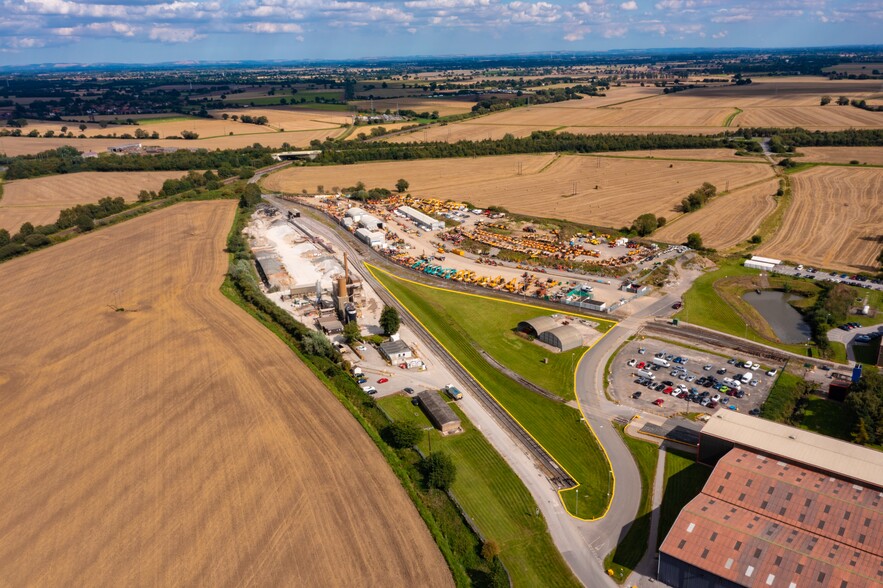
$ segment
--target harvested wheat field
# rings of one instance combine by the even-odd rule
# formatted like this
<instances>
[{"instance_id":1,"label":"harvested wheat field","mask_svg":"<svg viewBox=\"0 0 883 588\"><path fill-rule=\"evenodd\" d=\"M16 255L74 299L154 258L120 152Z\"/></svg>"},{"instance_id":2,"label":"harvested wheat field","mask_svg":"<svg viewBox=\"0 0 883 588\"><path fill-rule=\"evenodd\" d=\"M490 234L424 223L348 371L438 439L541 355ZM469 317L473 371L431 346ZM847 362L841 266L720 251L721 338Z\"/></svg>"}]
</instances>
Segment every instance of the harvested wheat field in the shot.
<instances>
[{"instance_id":1,"label":"harvested wheat field","mask_svg":"<svg viewBox=\"0 0 883 588\"><path fill-rule=\"evenodd\" d=\"M708 180L723 191L729 182L730 190L773 176L771 166L761 163L675 162L572 155L558 157L548 154L361 164L341 166L290 168L269 176L263 183L267 189L292 193L315 190L317 185L347 187L361 180L369 187L392 188L398 178L408 179L412 195L445 199L466 200L480 206L500 205L514 212L544 217L564 218L611 227L619 227L629 224L640 214L650 212L670 218L676 215L675 207L684 197ZM518 175L518 162L522 163L522 175Z\"/></svg>"},{"instance_id":2,"label":"harvested wheat field","mask_svg":"<svg viewBox=\"0 0 883 588\"><path fill-rule=\"evenodd\" d=\"M5 585L267 586L342 585L448 586L451 577L422 520L369 437L336 399L277 337L219 292L228 261L223 246L236 208L229 200L177 205L0 265L0 318L3 322L0 419L0 565Z\"/></svg>"},{"instance_id":3,"label":"harvested wheat field","mask_svg":"<svg viewBox=\"0 0 883 588\"><path fill-rule=\"evenodd\" d=\"M832 95L835 99L843 94L852 99L867 99L880 92L879 82L875 80L831 80L821 77L755 78L751 85L718 85L663 95L659 88L640 87L612 88L606 96L511 109L429 130L428 137L433 140L450 141L498 138L508 132L517 137L529 135L532 130L550 130L587 134L615 133L626 134L655 133L690 134L717 134L728 128L755 126L789 127L802 126L811 130L837 130L851 128L883 128L883 112L870 112L850 106L818 106L822 95ZM389 138L395 142L414 141L414 134Z\"/></svg>"},{"instance_id":4,"label":"harvested wheat field","mask_svg":"<svg viewBox=\"0 0 883 588\"><path fill-rule=\"evenodd\" d=\"M793 202L785 214L782 225L769 242L760 249L760 254L821 267L849 271L874 271L879 266L874 262L883 244L883 207L879 201L883 190L883 169L871 168L826 167L820 166L792 176Z\"/></svg>"},{"instance_id":5,"label":"harvested wheat field","mask_svg":"<svg viewBox=\"0 0 883 588\"><path fill-rule=\"evenodd\" d=\"M367 100L356 101L348 103L362 110L367 110L373 108L377 112L382 113L388 109L392 112L399 110L412 110L418 113L437 111L440 116L444 116L469 112L476 103L475 101L466 100L413 97L398 98Z\"/></svg>"},{"instance_id":6,"label":"harvested wheat field","mask_svg":"<svg viewBox=\"0 0 883 588\"><path fill-rule=\"evenodd\" d=\"M849 163L853 160L871 165L883 165L883 148L879 147L800 147L799 152L803 155L795 160L802 162Z\"/></svg>"},{"instance_id":7,"label":"harvested wheat field","mask_svg":"<svg viewBox=\"0 0 883 588\"><path fill-rule=\"evenodd\" d=\"M0 200L0 229L17 230L23 222L30 222L35 225L50 224L56 221L61 210L79 204L95 203L103 197L122 197L127 201L134 201L141 190L159 191L165 180L180 178L186 173L181 171L159 171L155 172L83 172L12 181L3 185L3 196Z\"/></svg>"},{"instance_id":8,"label":"harvested wheat field","mask_svg":"<svg viewBox=\"0 0 883 588\"><path fill-rule=\"evenodd\" d=\"M653 234L654 239L672 243L684 243L688 235L695 232L701 235L705 246L717 249L725 249L747 240L754 234L764 218L775 210L776 204L774 196L778 188L778 180L771 179L733 191L726 195L716 197L700 210L681 216Z\"/></svg>"},{"instance_id":9,"label":"harvested wheat field","mask_svg":"<svg viewBox=\"0 0 883 588\"><path fill-rule=\"evenodd\" d=\"M235 149L249 147L256 143L268 147L278 148L287 143L294 147L307 147L313 139L323 141L327 138L336 138L346 131L343 127L330 127L323 130L286 131L282 132L264 132L254 135L225 135L207 138L203 137L195 140L158 140L146 139L137 141L145 146L175 147L181 149ZM0 141L0 153L9 156L30 155L67 145L75 147L82 152L93 151L100 153L106 152L109 147L132 143L136 141L118 138L102 139L98 138L88 139L13 137L2 137Z\"/></svg>"},{"instance_id":10,"label":"harvested wheat field","mask_svg":"<svg viewBox=\"0 0 883 588\"><path fill-rule=\"evenodd\" d=\"M755 162L764 162L765 158L760 154L749 156L736 155L735 150L720 148L710 148L708 149L668 149L610 152L603 155L611 157L624 157L648 159L676 159L718 161Z\"/></svg>"}]
</instances>

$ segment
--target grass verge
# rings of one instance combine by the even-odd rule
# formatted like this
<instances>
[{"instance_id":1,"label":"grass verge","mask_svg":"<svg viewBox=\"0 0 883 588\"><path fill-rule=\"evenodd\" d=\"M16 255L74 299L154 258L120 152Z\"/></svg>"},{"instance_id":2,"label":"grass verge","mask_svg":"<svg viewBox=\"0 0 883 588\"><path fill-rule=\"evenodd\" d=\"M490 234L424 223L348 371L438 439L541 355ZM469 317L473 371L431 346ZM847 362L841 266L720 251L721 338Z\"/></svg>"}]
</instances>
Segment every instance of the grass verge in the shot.
<instances>
[{"instance_id":1,"label":"grass verge","mask_svg":"<svg viewBox=\"0 0 883 588\"><path fill-rule=\"evenodd\" d=\"M639 471L641 482L641 497L636 517L626 534L615 548L604 560L605 569L613 571L613 579L619 583L624 582L642 559L649 545L652 507L652 492L658 460L659 449L657 445L628 436L621 425L613 424L616 428L635 460Z\"/></svg>"},{"instance_id":2,"label":"grass verge","mask_svg":"<svg viewBox=\"0 0 883 588\"><path fill-rule=\"evenodd\" d=\"M402 280L375 269L373 274L422 324L495 400L525 428L580 486L559 494L566 509L576 517L595 518L603 515L609 503L609 496L613 491L609 463L594 435L583 421L581 413L565 404L558 403L519 386L509 378L491 367L471 343L472 339L468 309L474 301L484 300L490 303L485 307L497 329L508 329L512 322L510 313L522 312L524 307L513 303L433 288Z\"/></svg>"},{"instance_id":3,"label":"grass verge","mask_svg":"<svg viewBox=\"0 0 883 588\"><path fill-rule=\"evenodd\" d=\"M695 462L695 455L670 449L666 452L663 488L657 539L657 549L665 538L683 507L693 498L698 495L712 471L709 467Z\"/></svg>"},{"instance_id":4,"label":"grass verge","mask_svg":"<svg viewBox=\"0 0 883 588\"><path fill-rule=\"evenodd\" d=\"M422 453L429 454L430 439L433 451L443 451L452 457L457 467L457 475L451 491L486 541L494 541L500 548L500 556L515 586L579 586L577 581L551 540L545 521L526 487L503 459L453 402L448 402L460 418L464 432L459 434L444 436L435 430L419 408L411 404L410 398L400 395L394 395L379 400L378 404L395 421L413 421L428 432L417 445Z\"/></svg>"}]
</instances>

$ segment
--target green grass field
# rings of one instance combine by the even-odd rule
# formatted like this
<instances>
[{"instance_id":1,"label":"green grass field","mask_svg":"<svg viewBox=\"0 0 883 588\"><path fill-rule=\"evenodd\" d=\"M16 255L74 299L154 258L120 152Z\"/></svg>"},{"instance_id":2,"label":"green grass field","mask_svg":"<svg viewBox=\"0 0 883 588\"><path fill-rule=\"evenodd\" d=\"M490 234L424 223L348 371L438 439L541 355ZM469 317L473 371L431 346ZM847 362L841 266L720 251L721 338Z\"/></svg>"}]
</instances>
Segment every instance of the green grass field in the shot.
<instances>
[{"instance_id":1,"label":"green grass field","mask_svg":"<svg viewBox=\"0 0 883 588\"><path fill-rule=\"evenodd\" d=\"M631 453L638 467L642 485L640 504L634 521L625 536L612 552L604 560L605 569L612 569L614 573L613 578L620 583L625 581L643 557L649 545L652 504L652 492L658 459L659 447L653 443L639 440L625 434L621 426L616 425L617 429Z\"/></svg>"},{"instance_id":2,"label":"green grass field","mask_svg":"<svg viewBox=\"0 0 883 588\"><path fill-rule=\"evenodd\" d=\"M808 404L799 425L800 428L843 440L851 441L853 427L855 423L855 417L845 404L811 394L808 398Z\"/></svg>"},{"instance_id":3,"label":"green grass field","mask_svg":"<svg viewBox=\"0 0 883 588\"><path fill-rule=\"evenodd\" d=\"M454 403L450 403L462 421L464 433L444 437L434 429L420 409L411 404L409 397L394 395L379 400L378 404L394 420L416 422L428 432L419 444L421 451L428 455L430 438L433 451L442 450L451 456L457 467L457 476L451 491L485 538L496 542L501 548L500 557L506 567L515 586L579 586L577 581L551 540L544 518L538 514L536 503L522 482L485 438L471 423Z\"/></svg>"},{"instance_id":4,"label":"green grass field","mask_svg":"<svg viewBox=\"0 0 883 588\"><path fill-rule=\"evenodd\" d=\"M694 455L677 451L668 450L666 453L662 500L661 504L657 543L657 547L661 544L683 507L693 498L698 495L712 471L709 467L696 463Z\"/></svg>"},{"instance_id":5,"label":"green grass field","mask_svg":"<svg viewBox=\"0 0 883 588\"><path fill-rule=\"evenodd\" d=\"M701 275L684 295L684 307L674 318L775 347L801 355L807 355L807 346L780 343L764 337L749 325L738 311L719 295L714 286L715 282L728 277L755 276L759 274L758 270L744 267L739 259L720 261L718 269ZM794 280L795 285L801 284L799 280Z\"/></svg>"},{"instance_id":6,"label":"green grass field","mask_svg":"<svg viewBox=\"0 0 883 588\"><path fill-rule=\"evenodd\" d=\"M612 487L607 459L597 441L577 410L534 393L518 385L509 378L491 367L472 344L473 340L486 343L490 336L477 331L487 327L507 332L519 320L513 318L527 311L530 316L542 314L540 309L531 309L501 300L497 301L460 293L433 288L401 280L376 269L372 272L383 284L493 396L555 459L580 485L578 493L575 488L561 493L562 501L570 513L583 518L596 518L605 512ZM484 310L480 323L475 320L473 304L480 304ZM568 370L567 378L572 378L571 366L567 363L558 368ZM522 373L522 364L514 363L507 366ZM506 363L502 356L494 356L502 363ZM487 349L493 356L497 349Z\"/></svg>"}]
</instances>

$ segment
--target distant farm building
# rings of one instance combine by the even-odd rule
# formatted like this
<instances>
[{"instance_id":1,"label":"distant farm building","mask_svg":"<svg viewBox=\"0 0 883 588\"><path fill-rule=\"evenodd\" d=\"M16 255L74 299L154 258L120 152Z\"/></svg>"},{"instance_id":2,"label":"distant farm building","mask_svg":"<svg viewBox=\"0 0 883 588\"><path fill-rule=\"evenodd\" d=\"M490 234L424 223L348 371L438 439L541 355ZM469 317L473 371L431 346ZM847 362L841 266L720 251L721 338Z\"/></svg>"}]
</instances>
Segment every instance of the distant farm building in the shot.
<instances>
[{"instance_id":1,"label":"distant farm building","mask_svg":"<svg viewBox=\"0 0 883 588\"><path fill-rule=\"evenodd\" d=\"M275 289L286 288L288 285L289 277L284 267L273 252L267 251L257 251L255 255L256 266L260 276L268 288Z\"/></svg>"},{"instance_id":2,"label":"distant farm building","mask_svg":"<svg viewBox=\"0 0 883 588\"><path fill-rule=\"evenodd\" d=\"M700 494L684 507L660 548L657 578L666 585L692 587L777 586L781 587L824 586L852 588L883 585L883 453L842 441L723 409L713 416L700 433L698 461L716 466Z\"/></svg>"},{"instance_id":3,"label":"distant farm building","mask_svg":"<svg viewBox=\"0 0 883 588\"><path fill-rule=\"evenodd\" d=\"M441 230L445 228L445 223L419 211L409 206L402 206L397 210L399 212L425 230Z\"/></svg>"},{"instance_id":4,"label":"distant farm building","mask_svg":"<svg viewBox=\"0 0 883 588\"><path fill-rule=\"evenodd\" d=\"M419 405L433 425L444 434L448 434L459 431L461 427L461 421L443 398L435 391L426 390L417 394L416 398Z\"/></svg>"},{"instance_id":5,"label":"distant farm building","mask_svg":"<svg viewBox=\"0 0 883 588\"><path fill-rule=\"evenodd\" d=\"M773 271L776 266L782 264L781 260L777 259L755 256L753 256L744 262L744 266L749 268L758 269L764 271Z\"/></svg>"},{"instance_id":6,"label":"distant farm building","mask_svg":"<svg viewBox=\"0 0 883 588\"><path fill-rule=\"evenodd\" d=\"M383 228L383 222L375 216L366 213L362 213L357 222L362 227L369 230L374 230Z\"/></svg>"},{"instance_id":7,"label":"distant farm building","mask_svg":"<svg viewBox=\"0 0 883 588\"><path fill-rule=\"evenodd\" d=\"M569 325L560 325L551 316L542 316L532 319L522 321L517 325L518 330L538 339L543 342L562 351L567 351L581 346L583 338L579 330Z\"/></svg>"}]
</instances>

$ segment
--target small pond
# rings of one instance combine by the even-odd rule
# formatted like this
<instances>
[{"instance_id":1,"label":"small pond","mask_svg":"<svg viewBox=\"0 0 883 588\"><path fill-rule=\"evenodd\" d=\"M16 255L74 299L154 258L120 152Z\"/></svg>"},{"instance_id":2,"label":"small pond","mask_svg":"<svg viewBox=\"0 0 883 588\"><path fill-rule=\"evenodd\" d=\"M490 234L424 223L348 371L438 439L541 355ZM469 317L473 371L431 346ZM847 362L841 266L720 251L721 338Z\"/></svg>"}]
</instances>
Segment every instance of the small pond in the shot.
<instances>
[{"instance_id":1,"label":"small pond","mask_svg":"<svg viewBox=\"0 0 883 588\"><path fill-rule=\"evenodd\" d=\"M752 291L745 294L742 298L759 312L770 325L772 329L781 341L788 344L805 343L811 336L811 328L800 313L787 303L788 301L800 298L800 296L778 291L761 291L760 294Z\"/></svg>"}]
</instances>

